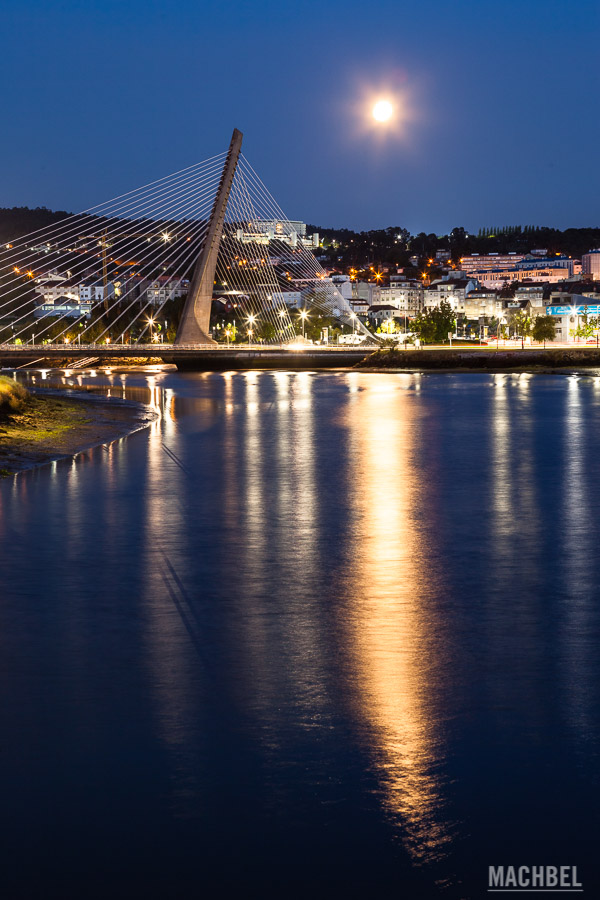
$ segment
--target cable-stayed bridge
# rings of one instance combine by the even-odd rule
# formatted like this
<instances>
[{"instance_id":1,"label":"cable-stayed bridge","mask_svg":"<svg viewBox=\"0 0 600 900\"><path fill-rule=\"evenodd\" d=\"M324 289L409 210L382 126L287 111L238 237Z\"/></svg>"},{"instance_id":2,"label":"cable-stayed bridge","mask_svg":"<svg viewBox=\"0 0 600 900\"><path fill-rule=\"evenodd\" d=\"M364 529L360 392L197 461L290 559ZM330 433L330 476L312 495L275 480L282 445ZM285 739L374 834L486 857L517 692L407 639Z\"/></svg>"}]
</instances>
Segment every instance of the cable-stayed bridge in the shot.
<instances>
[{"instance_id":1,"label":"cable-stayed bridge","mask_svg":"<svg viewBox=\"0 0 600 900\"><path fill-rule=\"evenodd\" d=\"M343 352L360 359L375 341L318 262L309 243L286 216L241 151L242 134L235 129L227 151L5 244L0 253L0 361L5 365L28 365L65 357L82 360L153 354L183 367L226 367L282 358L282 365L291 365L295 349L307 363L328 353L332 365L339 365ZM344 324L362 346L343 349L311 346L302 340L305 329L319 321ZM302 297L301 310L293 311L287 301L291 291ZM222 321L210 321L215 297L224 311Z\"/></svg>"}]
</instances>

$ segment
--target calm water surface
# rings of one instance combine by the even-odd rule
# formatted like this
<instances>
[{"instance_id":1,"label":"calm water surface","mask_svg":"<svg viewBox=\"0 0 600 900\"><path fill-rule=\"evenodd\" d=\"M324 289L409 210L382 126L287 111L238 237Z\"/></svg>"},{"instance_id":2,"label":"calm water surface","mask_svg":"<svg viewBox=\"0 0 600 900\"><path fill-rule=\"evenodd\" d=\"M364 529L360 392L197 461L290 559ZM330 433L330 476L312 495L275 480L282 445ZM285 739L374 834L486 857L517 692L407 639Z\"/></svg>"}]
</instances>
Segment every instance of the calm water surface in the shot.
<instances>
[{"instance_id":1,"label":"calm water surface","mask_svg":"<svg viewBox=\"0 0 600 900\"><path fill-rule=\"evenodd\" d=\"M477 898L486 896L488 865L577 865L588 896L597 895L600 536L600 377L556 375L285 373L179 374L160 370L122 375L105 372L54 376L54 383L106 385L112 395L151 403L161 415L151 430L0 483L0 771L3 815L0 878L3 898L218 897L233 886L238 896Z\"/></svg>"}]
</instances>

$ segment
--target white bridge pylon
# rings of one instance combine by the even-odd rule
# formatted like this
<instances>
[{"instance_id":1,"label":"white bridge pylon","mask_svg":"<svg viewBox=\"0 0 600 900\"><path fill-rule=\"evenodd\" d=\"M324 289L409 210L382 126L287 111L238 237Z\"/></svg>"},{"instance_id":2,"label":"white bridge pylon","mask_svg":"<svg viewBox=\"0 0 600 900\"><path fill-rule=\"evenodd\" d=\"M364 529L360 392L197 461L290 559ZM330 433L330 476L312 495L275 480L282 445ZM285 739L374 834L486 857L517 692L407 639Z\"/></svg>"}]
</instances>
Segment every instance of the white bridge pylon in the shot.
<instances>
[{"instance_id":1,"label":"white bridge pylon","mask_svg":"<svg viewBox=\"0 0 600 900\"><path fill-rule=\"evenodd\" d=\"M40 230L11 240L0 248L0 343L86 342L99 343L107 340L145 343L158 337L158 322L163 324L171 301L185 294L206 240L229 153L225 152L76 214L67 216ZM245 157L240 153L228 196L215 271L213 296L231 304L238 331L267 344L291 342L297 337L293 314L283 295L292 291L300 296L305 314L331 317L376 342L320 265L307 241L297 234L298 225L288 219Z\"/></svg>"}]
</instances>

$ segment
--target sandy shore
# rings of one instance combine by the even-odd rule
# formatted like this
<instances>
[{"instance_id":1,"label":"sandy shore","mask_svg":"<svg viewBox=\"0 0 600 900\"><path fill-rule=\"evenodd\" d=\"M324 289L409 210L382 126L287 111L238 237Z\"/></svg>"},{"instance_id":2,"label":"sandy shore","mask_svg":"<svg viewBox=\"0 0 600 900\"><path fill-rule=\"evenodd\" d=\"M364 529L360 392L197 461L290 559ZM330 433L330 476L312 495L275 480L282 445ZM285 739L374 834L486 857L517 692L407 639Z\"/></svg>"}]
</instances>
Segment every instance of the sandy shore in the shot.
<instances>
[{"instance_id":1,"label":"sandy shore","mask_svg":"<svg viewBox=\"0 0 600 900\"><path fill-rule=\"evenodd\" d=\"M72 391L44 391L32 393L32 401L25 411L16 415L0 417L0 477L8 477L26 469L55 460L72 456L91 447L110 442L147 426L155 420L156 414L148 408L136 403L87 393L82 395Z\"/></svg>"}]
</instances>

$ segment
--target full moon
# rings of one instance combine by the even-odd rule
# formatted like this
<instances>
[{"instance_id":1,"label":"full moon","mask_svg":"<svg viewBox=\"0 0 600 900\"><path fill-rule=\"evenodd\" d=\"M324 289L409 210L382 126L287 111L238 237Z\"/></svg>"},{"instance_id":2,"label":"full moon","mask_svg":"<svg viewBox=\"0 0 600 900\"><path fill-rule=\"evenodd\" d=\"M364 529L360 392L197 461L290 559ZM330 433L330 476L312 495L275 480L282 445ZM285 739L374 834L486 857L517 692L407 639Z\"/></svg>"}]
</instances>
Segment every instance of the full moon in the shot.
<instances>
[{"instance_id":1,"label":"full moon","mask_svg":"<svg viewBox=\"0 0 600 900\"><path fill-rule=\"evenodd\" d=\"M375 120L379 122L385 122L389 120L393 113L393 108L390 102L386 100L379 100L374 106L372 110L372 114Z\"/></svg>"}]
</instances>

